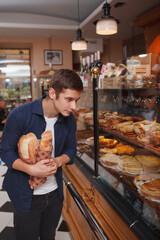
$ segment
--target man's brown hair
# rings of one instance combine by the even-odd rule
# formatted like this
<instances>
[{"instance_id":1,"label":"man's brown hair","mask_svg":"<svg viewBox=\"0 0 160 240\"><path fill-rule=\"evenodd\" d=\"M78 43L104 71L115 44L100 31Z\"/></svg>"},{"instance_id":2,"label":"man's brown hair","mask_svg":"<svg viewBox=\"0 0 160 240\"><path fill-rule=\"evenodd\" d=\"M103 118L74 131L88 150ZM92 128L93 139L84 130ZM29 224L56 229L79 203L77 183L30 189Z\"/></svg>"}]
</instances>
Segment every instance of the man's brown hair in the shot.
<instances>
[{"instance_id":1,"label":"man's brown hair","mask_svg":"<svg viewBox=\"0 0 160 240\"><path fill-rule=\"evenodd\" d=\"M82 92L83 90L83 84L81 79L77 73L72 70L66 69L60 69L55 72L50 83L49 88L53 88L54 89L56 93L56 97L58 98L59 94L65 90L66 89L70 89Z\"/></svg>"}]
</instances>

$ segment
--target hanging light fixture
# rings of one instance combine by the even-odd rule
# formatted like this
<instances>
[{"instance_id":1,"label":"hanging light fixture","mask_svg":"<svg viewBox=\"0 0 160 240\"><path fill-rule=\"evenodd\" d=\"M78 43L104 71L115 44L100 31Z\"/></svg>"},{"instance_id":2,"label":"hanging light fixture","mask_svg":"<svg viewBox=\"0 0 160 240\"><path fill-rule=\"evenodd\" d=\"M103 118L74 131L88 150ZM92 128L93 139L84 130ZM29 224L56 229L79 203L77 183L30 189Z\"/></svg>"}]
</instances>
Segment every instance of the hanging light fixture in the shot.
<instances>
[{"instance_id":1,"label":"hanging light fixture","mask_svg":"<svg viewBox=\"0 0 160 240\"><path fill-rule=\"evenodd\" d=\"M117 25L119 22L119 20L115 19L113 18L115 17L110 16L110 4L107 3L107 0L106 3L105 2L102 8L103 12L103 16L101 17L97 20L93 22L96 26L96 33L100 35L109 35L116 34L117 32L117 27L118 29Z\"/></svg>"},{"instance_id":2,"label":"hanging light fixture","mask_svg":"<svg viewBox=\"0 0 160 240\"><path fill-rule=\"evenodd\" d=\"M72 43L71 41L72 45L72 50L79 50L77 51L82 50L86 50L87 48L87 41L83 38L82 37L82 32L79 26L79 0L77 0L78 10L78 28L76 32L76 38Z\"/></svg>"}]
</instances>

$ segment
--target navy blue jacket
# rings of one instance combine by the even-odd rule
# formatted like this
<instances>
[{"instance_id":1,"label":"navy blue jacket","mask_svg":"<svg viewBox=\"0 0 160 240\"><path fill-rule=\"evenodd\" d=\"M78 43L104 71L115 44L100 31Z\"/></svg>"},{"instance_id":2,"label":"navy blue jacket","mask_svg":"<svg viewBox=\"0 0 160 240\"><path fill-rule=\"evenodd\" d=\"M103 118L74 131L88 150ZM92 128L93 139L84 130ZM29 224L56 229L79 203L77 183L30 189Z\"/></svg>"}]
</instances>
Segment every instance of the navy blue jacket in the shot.
<instances>
[{"instance_id":1,"label":"navy blue jacket","mask_svg":"<svg viewBox=\"0 0 160 240\"><path fill-rule=\"evenodd\" d=\"M41 138L41 134L45 131L46 123L44 117L42 106L42 98L26 104L12 110L9 115L6 122L3 133L2 137L2 141L1 145L2 149L1 159L8 167L3 184L3 187L7 192L13 204L18 210L25 211L29 211L30 209L32 199L33 191L30 187L28 182L29 178L29 175L21 171L13 169L12 165L15 160L19 158L17 144L21 136L30 132L33 132L39 140ZM57 121L54 126L55 136L55 158L65 153L70 159L69 164L72 164L76 153L76 121L72 113L69 117L65 117L60 114ZM59 167L55 175L57 181L60 198L63 202L63 192L62 173L62 169L63 168Z\"/></svg>"}]
</instances>

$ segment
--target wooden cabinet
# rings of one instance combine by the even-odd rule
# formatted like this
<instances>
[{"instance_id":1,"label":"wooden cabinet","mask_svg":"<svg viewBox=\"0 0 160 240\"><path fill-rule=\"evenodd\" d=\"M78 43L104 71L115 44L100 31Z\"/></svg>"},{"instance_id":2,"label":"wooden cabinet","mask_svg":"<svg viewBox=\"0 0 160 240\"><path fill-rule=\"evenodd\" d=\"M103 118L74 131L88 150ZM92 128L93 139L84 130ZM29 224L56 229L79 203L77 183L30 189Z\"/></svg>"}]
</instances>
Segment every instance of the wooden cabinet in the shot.
<instances>
[{"instance_id":1,"label":"wooden cabinet","mask_svg":"<svg viewBox=\"0 0 160 240\"><path fill-rule=\"evenodd\" d=\"M116 212L99 192L95 187L77 166L75 164L71 166L64 166L63 169L64 173L68 178L70 182L75 188L93 215L95 219L99 225L106 235L108 239L116 240L120 239L125 240L127 239L134 240L138 239L131 229L128 227ZM64 185L65 201L64 203L63 214L68 224L74 239L96 239L96 238L89 227L85 218L80 211L74 200L68 190L66 185Z\"/></svg>"}]
</instances>

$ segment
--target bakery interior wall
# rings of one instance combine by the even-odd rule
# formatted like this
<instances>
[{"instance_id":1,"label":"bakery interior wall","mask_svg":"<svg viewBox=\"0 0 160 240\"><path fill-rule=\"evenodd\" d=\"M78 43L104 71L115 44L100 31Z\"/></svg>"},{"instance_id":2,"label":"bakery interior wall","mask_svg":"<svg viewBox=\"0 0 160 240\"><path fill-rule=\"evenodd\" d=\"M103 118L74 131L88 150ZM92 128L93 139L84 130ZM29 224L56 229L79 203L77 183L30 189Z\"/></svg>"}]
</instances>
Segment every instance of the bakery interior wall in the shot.
<instances>
[{"instance_id":1,"label":"bakery interior wall","mask_svg":"<svg viewBox=\"0 0 160 240\"><path fill-rule=\"evenodd\" d=\"M0 42L0 48L17 49L21 49L26 48L30 49L31 65L31 80L32 98L34 101L35 95L34 97L33 84L33 79L34 77L38 77L38 74L43 70L48 70L50 69L49 65L45 65L44 62L44 50L50 50L52 46L52 50L62 50L62 65L54 65L53 67L54 69L67 68L72 69L72 52L69 40L56 40L52 39L50 43L50 39L2 39L1 37Z\"/></svg>"},{"instance_id":2,"label":"bakery interior wall","mask_svg":"<svg viewBox=\"0 0 160 240\"><path fill-rule=\"evenodd\" d=\"M44 50L49 50L49 40L47 39L0 39L0 48L29 48L31 51L31 62L32 72L35 75L39 74L40 71L49 69L49 66L44 64ZM55 50L62 50L63 56L63 60L62 65L53 66L54 69L65 68L72 68L72 53L69 40L56 40L52 39L52 49Z\"/></svg>"},{"instance_id":3,"label":"bakery interior wall","mask_svg":"<svg viewBox=\"0 0 160 240\"><path fill-rule=\"evenodd\" d=\"M118 40L112 40L108 37L105 36L103 39L103 49L101 52L101 62L104 64L111 62L115 63L125 57L123 51L125 46L127 52L127 57L134 56L139 54L148 52L149 46L159 33L160 31L160 17L159 12L160 8L156 8L156 9L138 18L135 22L136 25L143 29L142 35L134 36L130 39L124 41ZM85 56L90 55L94 52L82 52L72 51L71 49L70 40L56 40L52 39L50 44L50 40L46 38L47 39L6 39L0 38L0 48L29 48L31 53L31 79L36 76L43 70L50 70L49 66L44 64L44 50L49 49L62 50L63 54L63 60L62 65L53 66L54 69L67 68L77 70L74 66L79 66L79 59L80 55ZM33 98L34 96L32 91ZM33 79L32 82L33 85Z\"/></svg>"}]
</instances>

